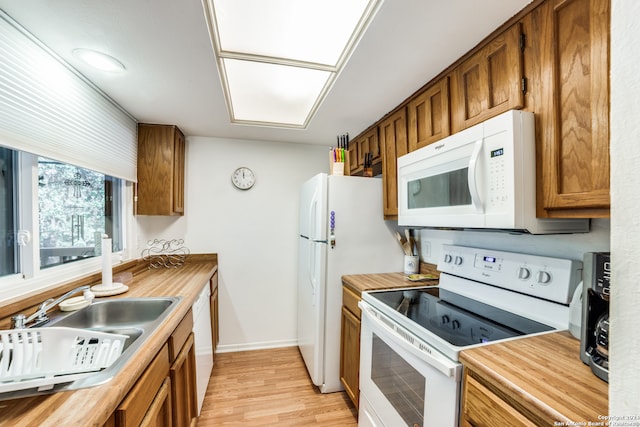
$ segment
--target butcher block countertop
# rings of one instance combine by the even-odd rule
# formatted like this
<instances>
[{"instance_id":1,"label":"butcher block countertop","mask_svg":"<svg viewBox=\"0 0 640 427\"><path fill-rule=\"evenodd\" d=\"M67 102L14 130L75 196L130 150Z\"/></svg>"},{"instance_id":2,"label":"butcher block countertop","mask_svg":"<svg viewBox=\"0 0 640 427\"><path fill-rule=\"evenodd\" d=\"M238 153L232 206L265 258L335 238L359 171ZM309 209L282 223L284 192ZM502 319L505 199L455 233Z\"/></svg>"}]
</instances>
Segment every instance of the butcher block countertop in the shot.
<instances>
[{"instance_id":1,"label":"butcher block countertop","mask_svg":"<svg viewBox=\"0 0 640 427\"><path fill-rule=\"evenodd\" d=\"M112 380L103 385L89 388L52 394L5 401L0 401L0 426L86 426L103 426L123 399L190 309L203 287L217 270L217 255L191 255L183 266L178 268L145 270L135 275L129 284L129 292L109 298L182 296L182 299L174 310L154 332L145 343Z\"/></svg>"},{"instance_id":2,"label":"butcher block countertop","mask_svg":"<svg viewBox=\"0 0 640 427\"><path fill-rule=\"evenodd\" d=\"M603 422L608 414L608 384L595 376L587 365L583 364L579 357L580 342L565 331L546 334L498 343L462 351L460 355L460 361L473 372L472 376L499 393L504 395L511 405L515 407L530 419L538 421L537 425L598 425L589 423Z\"/></svg>"},{"instance_id":3,"label":"butcher block countertop","mask_svg":"<svg viewBox=\"0 0 640 427\"><path fill-rule=\"evenodd\" d=\"M414 281L407 279L405 274L398 272L393 273L363 274L342 276L342 283L358 295L365 291L409 287L413 287L437 285L438 280ZM421 263L420 273L425 274L432 274L439 278L439 272L435 269L435 265Z\"/></svg>"}]
</instances>

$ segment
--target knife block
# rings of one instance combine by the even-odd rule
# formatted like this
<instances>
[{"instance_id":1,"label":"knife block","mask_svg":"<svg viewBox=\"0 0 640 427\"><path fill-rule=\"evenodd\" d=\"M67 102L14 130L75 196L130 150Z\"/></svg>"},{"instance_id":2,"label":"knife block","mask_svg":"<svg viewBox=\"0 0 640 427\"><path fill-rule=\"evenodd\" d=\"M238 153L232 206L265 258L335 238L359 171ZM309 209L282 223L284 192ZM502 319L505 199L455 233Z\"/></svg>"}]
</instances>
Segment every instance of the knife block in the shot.
<instances>
[{"instance_id":1,"label":"knife block","mask_svg":"<svg viewBox=\"0 0 640 427\"><path fill-rule=\"evenodd\" d=\"M330 164L329 173L331 175L350 175L348 166L349 164L349 151L345 150L344 155L344 162L339 162L334 159L333 151L331 149L329 152L329 160Z\"/></svg>"}]
</instances>

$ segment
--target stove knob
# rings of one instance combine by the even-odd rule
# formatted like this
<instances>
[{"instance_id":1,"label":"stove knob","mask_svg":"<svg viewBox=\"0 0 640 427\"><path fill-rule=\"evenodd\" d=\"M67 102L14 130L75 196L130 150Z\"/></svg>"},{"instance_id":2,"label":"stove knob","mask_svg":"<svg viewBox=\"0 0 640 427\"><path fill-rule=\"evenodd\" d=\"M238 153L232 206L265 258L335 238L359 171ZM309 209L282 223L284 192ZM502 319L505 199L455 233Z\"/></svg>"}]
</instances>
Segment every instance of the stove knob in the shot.
<instances>
[{"instance_id":1,"label":"stove knob","mask_svg":"<svg viewBox=\"0 0 640 427\"><path fill-rule=\"evenodd\" d=\"M460 324L458 320L453 320L452 323L452 329L458 329L460 328Z\"/></svg>"},{"instance_id":2,"label":"stove knob","mask_svg":"<svg viewBox=\"0 0 640 427\"><path fill-rule=\"evenodd\" d=\"M540 284L544 285L548 285L551 281L551 275L549 272L545 271L539 271L537 274L537 282Z\"/></svg>"},{"instance_id":3,"label":"stove knob","mask_svg":"<svg viewBox=\"0 0 640 427\"><path fill-rule=\"evenodd\" d=\"M525 267L520 267L518 270L518 278L522 280L526 280L530 278L531 274L531 270L529 268Z\"/></svg>"},{"instance_id":4,"label":"stove knob","mask_svg":"<svg viewBox=\"0 0 640 427\"><path fill-rule=\"evenodd\" d=\"M445 254L444 258L444 262L447 263L451 263L452 261L452 256L449 254Z\"/></svg>"},{"instance_id":5,"label":"stove knob","mask_svg":"<svg viewBox=\"0 0 640 427\"><path fill-rule=\"evenodd\" d=\"M443 315L441 318L442 324L445 325L443 324L448 324L450 320L448 316L449 315Z\"/></svg>"},{"instance_id":6,"label":"stove knob","mask_svg":"<svg viewBox=\"0 0 640 427\"><path fill-rule=\"evenodd\" d=\"M454 261L455 265L462 265L463 261L463 258L460 256L456 256Z\"/></svg>"}]
</instances>

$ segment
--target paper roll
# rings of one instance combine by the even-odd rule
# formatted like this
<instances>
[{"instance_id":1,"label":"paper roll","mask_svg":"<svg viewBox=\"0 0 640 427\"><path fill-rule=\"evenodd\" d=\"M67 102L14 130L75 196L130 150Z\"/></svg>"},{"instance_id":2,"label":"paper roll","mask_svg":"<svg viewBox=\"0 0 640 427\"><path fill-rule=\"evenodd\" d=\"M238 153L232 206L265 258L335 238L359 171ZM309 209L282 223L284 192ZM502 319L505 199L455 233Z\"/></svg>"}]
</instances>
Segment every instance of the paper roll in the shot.
<instances>
[{"instance_id":1,"label":"paper roll","mask_svg":"<svg viewBox=\"0 0 640 427\"><path fill-rule=\"evenodd\" d=\"M109 287L113 285L112 278L112 239L108 238L102 238L102 286Z\"/></svg>"}]
</instances>

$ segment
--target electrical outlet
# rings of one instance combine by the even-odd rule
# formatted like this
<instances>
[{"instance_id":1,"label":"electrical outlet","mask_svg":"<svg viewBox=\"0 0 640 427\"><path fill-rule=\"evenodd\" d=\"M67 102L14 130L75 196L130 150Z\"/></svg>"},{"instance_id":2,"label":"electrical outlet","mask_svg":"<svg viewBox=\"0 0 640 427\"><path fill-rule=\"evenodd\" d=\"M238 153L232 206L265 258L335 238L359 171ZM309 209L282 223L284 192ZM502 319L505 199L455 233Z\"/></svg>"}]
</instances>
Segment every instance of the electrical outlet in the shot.
<instances>
[{"instance_id":1,"label":"electrical outlet","mask_svg":"<svg viewBox=\"0 0 640 427\"><path fill-rule=\"evenodd\" d=\"M424 260L429 259L431 256L431 242L427 240L420 241L421 257Z\"/></svg>"},{"instance_id":2,"label":"electrical outlet","mask_svg":"<svg viewBox=\"0 0 640 427\"><path fill-rule=\"evenodd\" d=\"M437 264L440 260L442 252L442 246L445 244L451 244L454 242L448 239L430 238L421 238L420 243L421 256L421 260L426 263Z\"/></svg>"}]
</instances>

